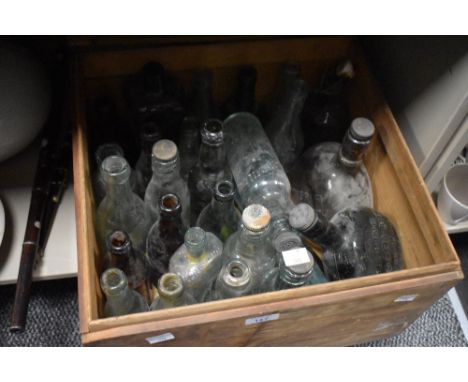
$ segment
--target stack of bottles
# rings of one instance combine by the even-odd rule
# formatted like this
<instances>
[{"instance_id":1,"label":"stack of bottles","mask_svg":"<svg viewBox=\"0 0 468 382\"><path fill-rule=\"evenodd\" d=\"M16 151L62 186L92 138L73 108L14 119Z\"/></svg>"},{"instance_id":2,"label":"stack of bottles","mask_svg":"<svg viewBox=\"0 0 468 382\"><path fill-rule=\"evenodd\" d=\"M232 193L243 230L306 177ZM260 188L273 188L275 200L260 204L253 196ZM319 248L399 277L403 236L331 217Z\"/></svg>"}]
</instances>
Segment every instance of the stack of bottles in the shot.
<instances>
[{"instance_id":1,"label":"stack of bottles","mask_svg":"<svg viewBox=\"0 0 468 382\"><path fill-rule=\"evenodd\" d=\"M96 235L100 255L98 263L102 290L106 297L104 316L114 316L244 296L399 270L404 266L397 232L389 220L374 209L372 184L363 159L376 131L372 122L364 117L350 119L343 94L354 75L352 63L347 60L327 70L318 88L313 90L301 76L300 67L292 62L282 66L276 90L265 104L255 98L256 68L249 66L239 68L237 86L224 104L217 105L212 94L213 72L203 68L194 72L191 93L185 98L181 84L158 63L148 63L125 84L125 93L130 119L126 131L122 124L109 141L93 142L95 150L94 194L96 205ZM89 118L91 129L100 130L104 116ZM337 131L341 131L341 143L336 142ZM131 148L135 141L139 141L139 149Z\"/></svg>"}]
</instances>

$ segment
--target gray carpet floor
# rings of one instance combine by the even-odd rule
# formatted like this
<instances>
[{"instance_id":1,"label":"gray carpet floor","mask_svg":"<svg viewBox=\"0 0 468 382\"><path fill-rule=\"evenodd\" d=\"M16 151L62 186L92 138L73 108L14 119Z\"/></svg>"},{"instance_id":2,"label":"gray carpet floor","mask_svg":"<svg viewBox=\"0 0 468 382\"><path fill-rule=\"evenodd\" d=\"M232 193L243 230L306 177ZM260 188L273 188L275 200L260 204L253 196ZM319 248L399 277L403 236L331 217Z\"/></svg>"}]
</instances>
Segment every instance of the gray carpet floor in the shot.
<instances>
[{"instance_id":1,"label":"gray carpet floor","mask_svg":"<svg viewBox=\"0 0 468 382\"><path fill-rule=\"evenodd\" d=\"M80 346L78 308L76 290L76 279L67 280L40 282L34 284L29 310L27 331L20 334L11 334L8 329L14 293L14 286L0 286L0 346ZM383 340L361 345L362 346L467 346L468 344L464 337L448 297L444 296L417 320L399 335Z\"/></svg>"}]
</instances>

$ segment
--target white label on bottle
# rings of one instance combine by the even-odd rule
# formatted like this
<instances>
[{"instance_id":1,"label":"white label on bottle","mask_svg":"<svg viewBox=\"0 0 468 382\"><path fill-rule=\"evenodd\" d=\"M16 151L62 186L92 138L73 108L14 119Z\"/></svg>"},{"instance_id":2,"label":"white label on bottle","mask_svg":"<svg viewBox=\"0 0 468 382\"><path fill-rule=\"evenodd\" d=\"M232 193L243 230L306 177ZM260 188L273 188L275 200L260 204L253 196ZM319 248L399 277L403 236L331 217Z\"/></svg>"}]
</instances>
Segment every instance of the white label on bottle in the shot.
<instances>
[{"instance_id":1,"label":"white label on bottle","mask_svg":"<svg viewBox=\"0 0 468 382\"><path fill-rule=\"evenodd\" d=\"M146 341L150 344L154 344L163 342L175 339L175 337L172 333L168 332L157 336L154 336L146 338Z\"/></svg>"},{"instance_id":2,"label":"white label on bottle","mask_svg":"<svg viewBox=\"0 0 468 382\"><path fill-rule=\"evenodd\" d=\"M279 319L279 313L275 313L268 315L255 317L247 319L246 318L245 325L259 324L260 323L277 320Z\"/></svg>"},{"instance_id":3,"label":"white label on bottle","mask_svg":"<svg viewBox=\"0 0 468 382\"><path fill-rule=\"evenodd\" d=\"M416 294L412 294L410 295L403 295L395 299L394 302L410 302L414 300L415 300L418 295Z\"/></svg>"},{"instance_id":4,"label":"white label on bottle","mask_svg":"<svg viewBox=\"0 0 468 382\"><path fill-rule=\"evenodd\" d=\"M307 250L303 247L299 247L301 248L296 248L285 251L282 252L282 256L285 264L288 267L290 267L302 264L309 263L311 260Z\"/></svg>"}]
</instances>

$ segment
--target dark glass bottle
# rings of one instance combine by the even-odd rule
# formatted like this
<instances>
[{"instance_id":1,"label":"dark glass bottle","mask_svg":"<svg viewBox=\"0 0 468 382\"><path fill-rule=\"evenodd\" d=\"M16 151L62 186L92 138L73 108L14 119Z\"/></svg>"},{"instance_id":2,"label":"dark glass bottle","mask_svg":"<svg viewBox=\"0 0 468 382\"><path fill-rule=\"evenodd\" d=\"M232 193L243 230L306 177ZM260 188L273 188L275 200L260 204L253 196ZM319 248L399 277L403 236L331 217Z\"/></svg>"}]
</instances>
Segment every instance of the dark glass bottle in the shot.
<instances>
[{"instance_id":1,"label":"dark glass bottle","mask_svg":"<svg viewBox=\"0 0 468 382\"><path fill-rule=\"evenodd\" d=\"M193 72L192 83L192 95L190 105L191 103L191 114L197 117L202 122L207 119L214 118L218 115L212 94L213 74L211 70L205 69L198 69Z\"/></svg>"},{"instance_id":2,"label":"dark glass bottle","mask_svg":"<svg viewBox=\"0 0 468 382\"><path fill-rule=\"evenodd\" d=\"M148 277L151 283L156 287L159 279L163 274L168 272L170 258L173 254L184 242L185 229L181 218L182 208L178 197L174 194L166 194L161 197L160 202L160 217L151 228L148 234L147 241Z\"/></svg>"},{"instance_id":3,"label":"dark glass bottle","mask_svg":"<svg viewBox=\"0 0 468 382\"><path fill-rule=\"evenodd\" d=\"M306 102L303 115L303 124L305 141L306 147L322 142L329 141L340 141L346 129L350 122L351 118L345 99L345 94L346 85L350 79L354 78L355 74L353 65L350 60L345 60L329 68L324 74L318 89L311 93Z\"/></svg>"},{"instance_id":4,"label":"dark glass bottle","mask_svg":"<svg viewBox=\"0 0 468 382\"><path fill-rule=\"evenodd\" d=\"M301 123L301 115L306 97L308 93L308 84L303 80L297 79L285 90L286 94L283 95L282 100L265 129L282 165L287 171L297 159L302 152L304 145L303 133Z\"/></svg>"},{"instance_id":5,"label":"dark glass bottle","mask_svg":"<svg viewBox=\"0 0 468 382\"><path fill-rule=\"evenodd\" d=\"M235 189L234 184L230 181L226 180L216 183L213 197L209 205L204 208L198 217L196 224L196 226L203 228L205 231L213 233L224 243L233 232L237 231L240 219L240 215L234 204Z\"/></svg>"},{"instance_id":6,"label":"dark glass bottle","mask_svg":"<svg viewBox=\"0 0 468 382\"><path fill-rule=\"evenodd\" d=\"M134 251L130 238L126 232L120 230L116 230L109 235L107 239L107 255L104 264L104 269L113 268L117 268L123 271L127 277L129 287L135 289L141 286L145 280L145 267L142 255Z\"/></svg>"},{"instance_id":7,"label":"dark glass bottle","mask_svg":"<svg viewBox=\"0 0 468 382\"><path fill-rule=\"evenodd\" d=\"M136 194L144 199L147 186L153 174L152 167L152 146L158 141L162 139L162 134L160 126L156 123L152 121L143 124L140 129L140 142L141 150L140 155L135 166L134 177L134 190Z\"/></svg>"},{"instance_id":8,"label":"dark glass bottle","mask_svg":"<svg viewBox=\"0 0 468 382\"><path fill-rule=\"evenodd\" d=\"M238 71L237 85L233 95L228 100L224 106L224 116L226 117L233 113L243 111L245 112L256 113L255 90L257 78L257 70L252 66L245 66L240 68L239 73Z\"/></svg>"},{"instance_id":9,"label":"dark glass bottle","mask_svg":"<svg viewBox=\"0 0 468 382\"><path fill-rule=\"evenodd\" d=\"M321 248L324 267L328 277L332 280L336 280L388 272L401 269L403 264L400 242L393 226L386 217L372 209L366 208L347 209L337 213L329 223L320 214L315 212L313 208L306 204L298 204L291 212L289 218L291 226L299 231L308 239L318 244Z\"/></svg>"},{"instance_id":10,"label":"dark glass bottle","mask_svg":"<svg viewBox=\"0 0 468 382\"><path fill-rule=\"evenodd\" d=\"M227 163L224 143L223 124L218 120L212 119L204 122L201 131L202 144L200 148L198 161L190 172L188 184L191 197L191 223L195 222L203 208L210 203L216 182L223 180L232 180L231 172Z\"/></svg>"},{"instance_id":11,"label":"dark glass bottle","mask_svg":"<svg viewBox=\"0 0 468 382\"><path fill-rule=\"evenodd\" d=\"M179 134L179 142L178 146L181 165L181 176L186 182L188 179L189 173L191 169L195 164L197 162L200 148L200 120L194 116L187 116L183 120Z\"/></svg>"}]
</instances>

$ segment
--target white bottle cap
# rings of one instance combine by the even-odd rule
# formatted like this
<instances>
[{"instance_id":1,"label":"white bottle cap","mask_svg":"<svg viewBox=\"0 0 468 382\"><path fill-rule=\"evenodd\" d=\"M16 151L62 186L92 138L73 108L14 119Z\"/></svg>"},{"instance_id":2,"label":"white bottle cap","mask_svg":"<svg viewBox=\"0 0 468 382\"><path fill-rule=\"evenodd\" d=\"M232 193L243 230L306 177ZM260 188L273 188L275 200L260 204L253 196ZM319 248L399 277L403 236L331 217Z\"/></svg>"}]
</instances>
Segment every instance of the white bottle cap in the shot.
<instances>
[{"instance_id":1,"label":"white bottle cap","mask_svg":"<svg viewBox=\"0 0 468 382\"><path fill-rule=\"evenodd\" d=\"M164 139L157 141L153 146L152 152L153 156L162 161L170 161L176 157L177 153L177 147L175 143L173 141L165 139Z\"/></svg>"},{"instance_id":2,"label":"white bottle cap","mask_svg":"<svg viewBox=\"0 0 468 382\"><path fill-rule=\"evenodd\" d=\"M242 221L245 227L250 230L255 232L260 231L266 228L271 220L271 216L267 208L259 204L251 204L245 208L242 214Z\"/></svg>"}]
</instances>

